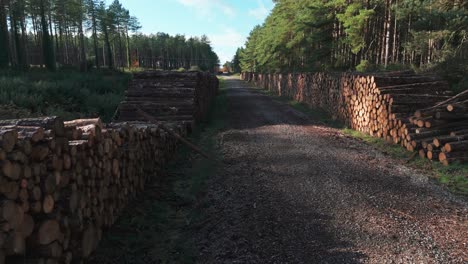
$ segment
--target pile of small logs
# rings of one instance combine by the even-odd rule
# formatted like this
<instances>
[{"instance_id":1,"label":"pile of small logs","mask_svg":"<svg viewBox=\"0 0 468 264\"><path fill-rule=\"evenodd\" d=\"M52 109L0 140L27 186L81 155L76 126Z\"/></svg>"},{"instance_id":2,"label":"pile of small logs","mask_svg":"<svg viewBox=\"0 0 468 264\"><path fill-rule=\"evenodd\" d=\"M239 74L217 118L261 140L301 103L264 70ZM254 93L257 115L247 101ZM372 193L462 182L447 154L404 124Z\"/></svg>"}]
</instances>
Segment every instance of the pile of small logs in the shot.
<instances>
[{"instance_id":1,"label":"pile of small logs","mask_svg":"<svg viewBox=\"0 0 468 264\"><path fill-rule=\"evenodd\" d=\"M390 73L369 75L349 73L319 73L277 74L243 73L240 78L249 81L280 96L285 96L307 104L312 107L325 109L336 119L340 120L351 128L386 140L401 145L410 151L419 151L421 156L430 157L438 157L445 164L455 161L468 161L468 154L465 146L464 137L468 130L468 97L466 93L455 96L450 90L447 82L438 77L429 75L416 75L410 72L396 72ZM438 144L431 143L436 136L445 136L440 139ZM442 149L435 145L442 144L443 148L448 142L447 148ZM435 149L431 153L428 149Z\"/></svg>"},{"instance_id":2,"label":"pile of small logs","mask_svg":"<svg viewBox=\"0 0 468 264\"><path fill-rule=\"evenodd\" d=\"M146 119L137 113L135 106L146 112L159 121L163 121L178 122L192 125L197 122L206 121L208 109L217 93L219 85L218 79L213 74L198 72L149 71L139 73L135 73L126 94L126 98L120 105L115 119L121 121L146 121Z\"/></svg>"},{"instance_id":3,"label":"pile of small logs","mask_svg":"<svg viewBox=\"0 0 468 264\"><path fill-rule=\"evenodd\" d=\"M421 157L439 161L446 165L455 162L468 162L468 90L453 97L438 103L433 106L416 111L410 120L416 128L413 134L409 135L414 138L413 145L419 146L419 153Z\"/></svg>"},{"instance_id":4,"label":"pile of small logs","mask_svg":"<svg viewBox=\"0 0 468 264\"><path fill-rule=\"evenodd\" d=\"M128 201L141 192L149 178L159 177L164 166L173 156L176 148L176 139L169 136L155 124L134 122L104 124L98 119L86 119L64 122L58 117L37 118L0 121L0 263L72 263L77 263L89 256L96 247L104 230L113 224ZM165 123L165 127L170 127L179 134L186 135L186 129L181 125Z\"/></svg>"}]
</instances>

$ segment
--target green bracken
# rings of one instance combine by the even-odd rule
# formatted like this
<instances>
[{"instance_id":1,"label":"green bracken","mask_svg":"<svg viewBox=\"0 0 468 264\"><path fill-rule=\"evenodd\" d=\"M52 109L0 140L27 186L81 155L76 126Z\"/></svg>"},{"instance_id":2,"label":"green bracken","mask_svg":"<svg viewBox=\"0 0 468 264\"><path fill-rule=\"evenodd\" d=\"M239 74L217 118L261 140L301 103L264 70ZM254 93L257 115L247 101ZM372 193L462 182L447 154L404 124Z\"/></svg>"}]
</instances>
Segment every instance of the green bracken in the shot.
<instances>
[{"instance_id":1,"label":"green bracken","mask_svg":"<svg viewBox=\"0 0 468 264\"><path fill-rule=\"evenodd\" d=\"M83 117L92 117L99 116L106 121L110 121L118 105L124 99L124 93L131 78L131 74L113 71L94 71L86 73L82 73L70 70L64 70L53 73L49 73L39 69L35 69L27 72L7 71L0 72L0 105L14 105L19 108L26 109L35 116L52 115L57 115L67 119L71 119ZM7 116L2 116L2 118L10 118Z\"/></svg>"}]
</instances>

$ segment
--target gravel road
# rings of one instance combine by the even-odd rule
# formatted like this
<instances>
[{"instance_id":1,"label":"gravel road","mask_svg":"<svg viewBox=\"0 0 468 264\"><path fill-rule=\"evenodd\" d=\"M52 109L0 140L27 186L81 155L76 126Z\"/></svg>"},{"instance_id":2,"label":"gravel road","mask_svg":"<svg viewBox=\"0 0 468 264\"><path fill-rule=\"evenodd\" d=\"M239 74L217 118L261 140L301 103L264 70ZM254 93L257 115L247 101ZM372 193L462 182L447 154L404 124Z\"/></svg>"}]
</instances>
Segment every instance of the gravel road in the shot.
<instances>
[{"instance_id":1,"label":"gravel road","mask_svg":"<svg viewBox=\"0 0 468 264\"><path fill-rule=\"evenodd\" d=\"M335 129L324 127L285 104L275 101L239 80L227 78L229 105L227 128L218 136L221 151L226 164L216 176L208 180L208 189L204 199L206 220L193 236L199 248L199 263L468 263L468 208L466 200L449 194L422 173L406 167L402 161L395 160L360 142L344 135Z\"/></svg>"}]
</instances>

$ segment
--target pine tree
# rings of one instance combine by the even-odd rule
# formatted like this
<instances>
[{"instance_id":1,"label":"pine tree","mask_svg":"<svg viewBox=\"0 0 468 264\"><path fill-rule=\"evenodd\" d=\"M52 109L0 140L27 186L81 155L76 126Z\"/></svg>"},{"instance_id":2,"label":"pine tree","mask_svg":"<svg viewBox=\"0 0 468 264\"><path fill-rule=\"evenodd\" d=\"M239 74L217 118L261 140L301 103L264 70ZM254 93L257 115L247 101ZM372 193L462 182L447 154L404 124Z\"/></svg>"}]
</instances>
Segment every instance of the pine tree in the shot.
<instances>
[{"instance_id":1,"label":"pine tree","mask_svg":"<svg viewBox=\"0 0 468 264\"><path fill-rule=\"evenodd\" d=\"M45 0L40 0L40 7L39 5L41 21L42 38L42 42L44 59L44 63L46 67L49 71L54 71L56 70L56 66L54 53L53 48L53 42L52 42L50 37L48 24L46 14L46 10L47 6L46 5Z\"/></svg>"},{"instance_id":2,"label":"pine tree","mask_svg":"<svg viewBox=\"0 0 468 264\"><path fill-rule=\"evenodd\" d=\"M1 1L0 8L0 68L5 68L9 66L9 34L7 22L7 14L6 3L2 2Z\"/></svg>"}]
</instances>

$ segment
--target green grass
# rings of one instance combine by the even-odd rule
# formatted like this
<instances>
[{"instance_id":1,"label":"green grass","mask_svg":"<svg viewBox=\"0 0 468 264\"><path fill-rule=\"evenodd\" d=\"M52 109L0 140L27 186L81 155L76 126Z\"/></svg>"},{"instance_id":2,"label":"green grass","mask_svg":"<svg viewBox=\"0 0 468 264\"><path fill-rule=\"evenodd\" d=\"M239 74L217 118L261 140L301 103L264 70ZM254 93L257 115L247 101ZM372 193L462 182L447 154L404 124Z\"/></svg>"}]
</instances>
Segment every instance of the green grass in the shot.
<instances>
[{"instance_id":1,"label":"green grass","mask_svg":"<svg viewBox=\"0 0 468 264\"><path fill-rule=\"evenodd\" d=\"M195 242L192 238L193 228L197 228L204 219L202 211L204 205L201 201L205 191L207 178L216 173L221 165L221 156L217 148L216 135L224 128L227 109L227 98L225 89L221 89L210 112L210 117L207 123L198 125L189 138L189 140L211 155L212 159L205 159L188 148L182 145L178 151L176 160L168 169L166 177L157 177L161 180L150 183L145 191L137 201L131 204L125 213L105 237L92 261L101 263L105 260L117 259L123 263L123 258L131 259L131 263L193 263L198 255ZM224 80L220 80L220 85L224 87ZM149 259L142 259L145 254Z\"/></svg>"},{"instance_id":2,"label":"green grass","mask_svg":"<svg viewBox=\"0 0 468 264\"><path fill-rule=\"evenodd\" d=\"M407 161L407 165L416 169L423 170L428 173L441 184L448 187L453 193L468 197L468 164L452 164L448 166L444 166L437 162L433 162L426 159L421 159L417 154L415 158L413 153L406 150L399 145L389 143L381 138L373 137L367 134L351 129L344 127L339 121L333 120L327 112L321 109L315 109L310 107L306 104L295 101L285 97L280 97L269 91L262 89L257 89L262 93L270 96L275 100L286 103L295 109L307 115L312 119L324 124L324 125L340 129L345 134L357 139L361 140L367 144L373 146L381 152L397 159Z\"/></svg>"},{"instance_id":3,"label":"green grass","mask_svg":"<svg viewBox=\"0 0 468 264\"><path fill-rule=\"evenodd\" d=\"M50 115L58 115L68 120L82 117L101 116L105 121L109 121L112 117L118 105L124 99L124 94L132 74L106 70L98 71L96 70L85 73L78 72L73 70L61 70L55 73L51 73L41 69L32 69L26 72L8 71L0 71L0 105L4 106L9 105L28 112L33 116ZM20 114L12 113L10 117L3 113L2 118L8 118L25 117Z\"/></svg>"},{"instance_id":4,"label":"green grass","mask_svg":"<svg viewBox=\"0 0 468 264\"><path fill-rule=\"evenodd\" d=\"M348 128L345 128L341 130L343 133L352 137L360 139L366 143L371 145L375 147L383 153L390 155L393 157L403 159L409 159L412 155L412 153L406 150L399 145L389 143L381 138L373 137L367 134Z\"/></svg>"}]
</instances>

